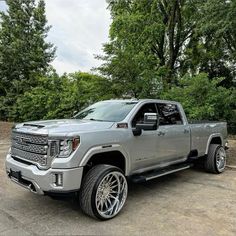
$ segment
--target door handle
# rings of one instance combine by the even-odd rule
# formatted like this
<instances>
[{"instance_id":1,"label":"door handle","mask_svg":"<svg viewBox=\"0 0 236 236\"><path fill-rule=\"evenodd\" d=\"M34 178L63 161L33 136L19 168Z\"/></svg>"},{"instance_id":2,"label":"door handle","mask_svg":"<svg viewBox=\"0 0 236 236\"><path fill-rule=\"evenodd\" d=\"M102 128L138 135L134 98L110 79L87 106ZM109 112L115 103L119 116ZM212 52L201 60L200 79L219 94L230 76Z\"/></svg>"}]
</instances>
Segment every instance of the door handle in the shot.
<instances>
[{"instance_id":1,"label":"door handle","mask_svg":"<svg viewBox=\"0 0 236 236\"><path fill-rule=\"evenodd\" d=\"M184 133L189 133L189 130L188 129L184 129Z\"/></svg>"},{"instance_id":2,"label":"door handle","mask_svg":"<svg viewBox=\"0 0 236 236\"><path fill-rule=\"evenodd\" d=\"M160 131L159 133L158 131L158 136L164 136L165 134L165 132Z\"/></svg>"}]
</instances>

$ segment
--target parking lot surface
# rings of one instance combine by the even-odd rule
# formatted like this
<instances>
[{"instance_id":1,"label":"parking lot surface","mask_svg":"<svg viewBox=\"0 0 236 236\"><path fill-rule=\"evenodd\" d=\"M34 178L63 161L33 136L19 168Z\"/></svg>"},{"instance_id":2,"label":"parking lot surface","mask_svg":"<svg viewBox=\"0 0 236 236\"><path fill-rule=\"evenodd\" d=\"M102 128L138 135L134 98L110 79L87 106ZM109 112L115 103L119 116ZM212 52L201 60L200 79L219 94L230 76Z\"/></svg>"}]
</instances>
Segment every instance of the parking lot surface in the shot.
<instances>
[{"instance_id":1,"label":"parking lot surface","mask_svg":"<svg viewBox=\"0 0 236 236\"><path fill-rule=\"evenodd\" d=\"M228 168L224 173L219 175L209 174L198 168L190 169L167 176L163 177L141 184L129 184L129 191L128 200L122 212L115 218L109 221L101 222L83 215L79 207L76 198L67 198L58 200L54 200L49 197L35 195L20 187L14 184L6 177L4 163L6 154L9 147L9 139L0 139L0 235L193 235L236 235L236 169L232 168ZM236 156L231 156L231 163L234 164L232 158L236 158Z\"/></svg>"}]
</instances>

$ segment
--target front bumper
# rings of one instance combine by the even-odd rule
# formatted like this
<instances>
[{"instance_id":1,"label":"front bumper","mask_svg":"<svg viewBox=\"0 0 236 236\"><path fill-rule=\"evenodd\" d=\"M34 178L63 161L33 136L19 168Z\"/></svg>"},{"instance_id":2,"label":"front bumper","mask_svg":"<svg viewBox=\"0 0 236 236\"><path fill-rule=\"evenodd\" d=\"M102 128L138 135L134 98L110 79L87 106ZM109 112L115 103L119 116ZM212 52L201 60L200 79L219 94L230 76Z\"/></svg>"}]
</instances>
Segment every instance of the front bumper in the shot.
<instances>
[{"instance_id":1,"label":"front bumper","mask_svg":"<svg viewBox=\"0 0 236 236\"><path fill-rule=\"evenodd\" d=\"M19 162L13 159L9 153L6 159L6 171L11 180L24 188L28 189L32 192L42 195L47 192L60 193L65 193L69 192L78 191L80 187L82 178L83 171L83 167L74 168L70 169L53 169L51 168L47 170L42 170L38 169L35 165L30 165ZM15 178L9 174L13 171L17 171L20 172L21 176L19 179ZM58 185L57 181L57 175L60 175L61 181L60 186Z\"/></svg>"}]
</instances>

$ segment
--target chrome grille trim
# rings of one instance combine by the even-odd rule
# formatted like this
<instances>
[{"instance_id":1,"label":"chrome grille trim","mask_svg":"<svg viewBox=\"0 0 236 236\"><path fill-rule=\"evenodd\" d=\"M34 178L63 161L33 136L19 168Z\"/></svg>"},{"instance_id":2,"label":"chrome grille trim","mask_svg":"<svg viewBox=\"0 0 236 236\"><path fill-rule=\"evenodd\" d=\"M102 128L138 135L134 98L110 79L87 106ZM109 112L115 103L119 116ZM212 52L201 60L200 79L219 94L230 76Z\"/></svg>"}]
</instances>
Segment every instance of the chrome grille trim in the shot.
<instances>
[{"instance_id":1,"label":"chrome grille trim","mask_svg":"<svg viewBox=\"0 0 236 236\"><path fill-rule=\"evenodd\" d=\"M39 135L29 134L13 131L12 134L12 139L15 140L19 140L19 138L23 138L28 140L28 143L31 143L41 145L47 145L48 143L48 136Z\"/></svg>"},{"instance_id":2,"label":"chrome grille trim","mask_svg":"<svg viewBox=\"0 0 236 236\"><path fill-rule=\"evenodd\" d=\"M43 169L47 169L50 167L52 160L50 156L49 149L50 143L47 135L35 134L31 134L20 132L13 130L12 133L12 141L11 154L12 156L27 162L37 165L39 168Z\"/></svg>"},{"instance_id":3,"label":"chrome grille trim","mask_svg":"<svg viewBox=\"0 0 236 236\"><path fill-rule=\"evenodd\" d=\"M47 154L48 146L46 145L42 146L42 145L29 144L21 144L17 142L17 141L13 139L12 142L12 147L19 149L24 151L31 152L39 154L42 154L46 155Z\"/></svg>"},{"instance_id":4,"label":"chrome grille trim","mask_svg":"<svg viewBox=\"0 0 236 236\"><path fill-rule=\"evenodd\" d=\"M33 163L38 164L42 166L46 166L47 164L47 155L42 155L34 153L28 152L12 147L11 149L11 153L12 155L17 157L17 158L29 161Z\"/></svg>"}]
</instances>

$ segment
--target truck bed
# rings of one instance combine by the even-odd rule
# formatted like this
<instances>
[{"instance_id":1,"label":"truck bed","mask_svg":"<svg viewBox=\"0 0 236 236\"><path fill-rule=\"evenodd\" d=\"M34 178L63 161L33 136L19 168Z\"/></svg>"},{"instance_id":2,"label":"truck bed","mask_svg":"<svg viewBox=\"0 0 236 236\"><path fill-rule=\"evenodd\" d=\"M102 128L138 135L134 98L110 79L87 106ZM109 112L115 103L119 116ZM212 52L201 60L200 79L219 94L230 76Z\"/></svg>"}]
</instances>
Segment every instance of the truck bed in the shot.
<instances>
[{"instance_id":1,"label":"truck bed","mask_svg":"<svg viewBox=\"0 0 236 236\"><path fill-rule=\"evenodd\" d=\"M210 140L211 136L215 135L219 136L223 139L222 140L226 139L227 135L227 123L225 122L202 121L201 121L193 121L195 122L190 122L189 125L191 132L191 150L197 150L198 152L198 156L202 156L206 154L207 154L208 140Z\"/></svg>"}]
</instances>

